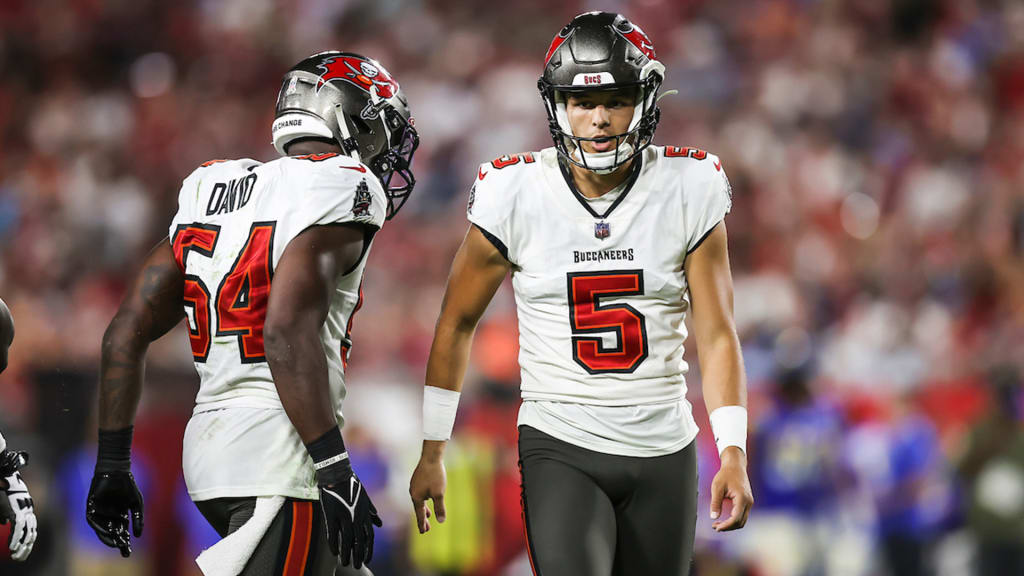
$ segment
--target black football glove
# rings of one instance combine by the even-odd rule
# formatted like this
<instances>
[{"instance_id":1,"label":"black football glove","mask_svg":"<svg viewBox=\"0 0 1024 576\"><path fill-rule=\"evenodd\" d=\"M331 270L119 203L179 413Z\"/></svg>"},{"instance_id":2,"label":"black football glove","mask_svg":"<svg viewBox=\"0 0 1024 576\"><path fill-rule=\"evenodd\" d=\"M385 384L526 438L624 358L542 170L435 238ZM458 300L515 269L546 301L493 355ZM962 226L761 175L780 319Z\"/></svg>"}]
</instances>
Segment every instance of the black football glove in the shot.
<instances>
[{"instance_id":1,"label":"black football glove","mask_svg":"<svg viewBox=\"0 0 1024 576\"><path fill-rule=\"evenodd\" d=\"M144 523L143 498L130 471L130 451L132 427L116 431L100 431L97 464L88 494L86 506L86 520L102 542L111 547L118 548L123 557L129 557L132 551L128 526L131 522L131 533L137 538L141 537Z\"/></svg>"},{"instance_id":2,"label":"black football glove","mask_svg":"<svg viewBox=\"0 0 1024 576\"><path fill-rule=\"evenodd\" d=\"M353 471L339 430L335 427L307 446L317 470L321 509L324 517L328 544L333 554L339 555L343 566L352 564L357 570L372 560L374 539L374 526L381 527L382 522L363 485Z\"/></svg>"},{"instance_id":3,"label":"black football glove","mask_svg":"<svg viewBox=\"0 0 1024 576\"><path fill-rule=\"evenodd\" d=\"M101 472L97 471L92 480L87 500L86 519L101 541L108 546L120 549L121 557L129 557L132 551L129 533L129 520L132 525L132 534L137 538L142 536L144 522L143 499L130 471L121 471Z\"/></svg>"},{"instance_id":4,"label":"black football glove","mask_svg":"<svg viewBox=\"0 0 1024 576\"><path fill-rule=\"evenodd\" d=\"M374 539L374 526L381 527L382 522L364 487L355 474L349 474L348 479L328 485L320 485L320 502L325 520L329 545L333 554L340 556L343 565L348 566L351 562L357 570L372 560Z\"/></svg>"},{"instance_id":5,"label":"black football glove","mask_svg":"<svg viewBox=\"0 0 1024 576\"><path fill-rule=\"evenodd\" d=\"M27 451L14 451L5 449L0 452L0 477L5 478L27 465L29 457Z\"/></svg>"}]
</instances>

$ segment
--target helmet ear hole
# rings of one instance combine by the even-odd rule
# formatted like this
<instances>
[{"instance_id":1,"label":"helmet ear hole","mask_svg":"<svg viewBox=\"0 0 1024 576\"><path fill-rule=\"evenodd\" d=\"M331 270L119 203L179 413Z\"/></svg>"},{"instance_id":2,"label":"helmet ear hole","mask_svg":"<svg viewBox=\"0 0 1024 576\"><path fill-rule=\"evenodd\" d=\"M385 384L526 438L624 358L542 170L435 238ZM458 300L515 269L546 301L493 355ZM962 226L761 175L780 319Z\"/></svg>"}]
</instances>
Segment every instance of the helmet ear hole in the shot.
<instances>
[{"instance_id":1,"label":"helmet ear hole","mask_svg":"<svg viewBox=\"0 0 1024 576\"><path fill-rule=\"evenodd\" d=\"M358 132L365 134L373 132L372 128L358 115L350 115L349 119L354 126L356 127Z\"/></svg>"}]
</instances>

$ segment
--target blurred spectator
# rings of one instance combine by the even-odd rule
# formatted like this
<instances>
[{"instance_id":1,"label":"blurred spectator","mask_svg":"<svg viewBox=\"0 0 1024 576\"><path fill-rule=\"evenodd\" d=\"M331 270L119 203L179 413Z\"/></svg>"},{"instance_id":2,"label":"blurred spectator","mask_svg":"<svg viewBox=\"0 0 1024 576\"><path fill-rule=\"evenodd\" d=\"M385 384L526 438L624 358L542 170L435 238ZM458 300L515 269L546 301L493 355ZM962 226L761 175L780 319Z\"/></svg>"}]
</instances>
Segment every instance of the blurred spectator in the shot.
<instances>
[{"instance_id":1,"label":"blurred spectator","mask_svg":"<svg viewBox=\"0 0 1024 576\"><path fill-rule=\"evenodd\" d=\"M986 415L969 431L966 450L959 461L959 472L966 486L968 506L968 526L976 541L976 574L987 576L1006 576L1024 574L1024 424L1021 417L1020 375L1015 367L1003 366L993 371L990 379L991 403Z\"/></svg>"},{"instance_id":2,"label":"blurred spectator","mask_svg":"<svg viewBox=\"0 0 1024 576\"><path fill-rule=\"evenodd\" d=\"M749 541L749 555L759 559L765 575L824 575L830 546L837 533L832 525L838 507L841 485L840 468L842 425L839 411L824 398L816 397L810 385L811 368L806 364L781 371L773 389L773 403L753 426L751 473L757 500L758 516L744 539Z\"/></svg>"},{"instance_id":3,"label":"blurred spectator","mask_svg":"<svg viewBox=\"0 0 1024 576\"><path fill-rule=\"evenodd\" d=\"M929 554L944 520L952 513L953 495L945 460L934 425L916 410L909 396L897 395L887 399L870 419L857 424L846 437L845 459L872 508L875 536L883 569L892 575L923 575L936 573Z\"/></svg>"}]
</instances>

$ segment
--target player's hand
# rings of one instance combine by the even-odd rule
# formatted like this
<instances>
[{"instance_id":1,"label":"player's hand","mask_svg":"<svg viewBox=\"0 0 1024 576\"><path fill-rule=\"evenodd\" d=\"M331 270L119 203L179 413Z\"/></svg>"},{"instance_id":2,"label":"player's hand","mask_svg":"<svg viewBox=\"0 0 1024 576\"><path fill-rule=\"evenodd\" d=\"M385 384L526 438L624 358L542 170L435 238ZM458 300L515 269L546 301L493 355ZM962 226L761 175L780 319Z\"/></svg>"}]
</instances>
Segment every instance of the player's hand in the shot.
<instances>
[{"instance_id":1,"label":"player's hand","mask_svg":"<svg viewBox=\"0 0 1024 576\"><path fill-rule=\"evenodd\" d=\"M27 465L28 461L28 453L25 451L14 451L5 449L0 451L0 479L5 479L9 476L13 475L13 473ZM0 485L0 488L6 489L6 485Z\"/></svg>"},{"instance_id":2,"label":"player's hand","mask_svg":"<svg viewBox=\"0 0 1024 576\"><path fill-rule=\"evenodd\" d=\"M34 503L22 478L20 472L15 471L4 478L8 487L5 491L0 492L0 496L3 500L3 505L0 509L0 523L6 524L10 520L12 527L8 543L12 559L19 561L25 561L31 553L37 534L37 521L34 512Z\"/></svg>"},{"instance_id":3,"label":"player's hand","mask_svg":"<svg viewBox=\"0 0 1024 576\"><path fill-rule=\"evenodd\" d=\"M740 529L746 524L750 510L753 505L752 493L746 469L746 454L737 447L732 446L725 449L721 456L721 466L712 483L711 490L711 506L710 517L715 521L712 525L713 529L720 532ZM731 504L731 515L725 519L718 519L721 515L723 500L729 500Z\"/></svg>"},{"instance_id":4,"label":"player's hand","mask_svg":"<svg viewBox=\"0 0 1024 576\"><path fill-rule=\"evenodd\" d=\"M381 527L382 522L363 485L353 472L346 478L327 485L319 485L320 501L325 519L329 546L333 554L339 555L344 566L353 565L356 570L372 560L374 540L374 526Z\"/></svg>"},{"instance_id":5,"label":"player's hand","mask_svg":"<svg viewBox=\"0 0 1024 576\"><path fill-rule=\"evenodd\" d=\"M129 557L132 551L129 530L129 522L131 522L132 534L137 538L141 537L143 530L143 498L130 471L119 471L96 472L92 480L87 500L86 519L101 541L108 546L120 549L121 557Z\"/></svg>"},{"instance_id":6,"label":"player's hand","mask_svg":"<svg viewBox=\"0 0 1024 576\"><path fill-rule=\"evenodd\" d=\"M411 479L409 490L415 512L419 533L423 534L431 529L429 520L431 513L425 500L432 499L434 510L438 522L443 523L446 517L444 501L444 496L446 489L446 471L442 458L421 457Z\"/></svg>"}]
</instances>

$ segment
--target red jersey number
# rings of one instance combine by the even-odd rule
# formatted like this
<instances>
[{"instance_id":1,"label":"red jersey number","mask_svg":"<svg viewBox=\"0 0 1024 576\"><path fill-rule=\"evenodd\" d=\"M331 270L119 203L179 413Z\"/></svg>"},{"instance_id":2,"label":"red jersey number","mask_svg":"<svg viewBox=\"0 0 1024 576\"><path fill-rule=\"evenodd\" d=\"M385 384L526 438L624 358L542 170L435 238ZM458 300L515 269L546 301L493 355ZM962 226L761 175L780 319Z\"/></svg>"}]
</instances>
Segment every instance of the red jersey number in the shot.
<instances>
[{"instance_id":1,"label":"red jersey number","mask_svg":"<svg viewBox=\"0 0 1024 576\"><path fill-rule=\"evenodd\" d=\"M502 169L509 166L515 165L522 161L527 165L536 161L532 153L519 153L521 154L508 155L504 155L493 160L490 164L496 169Z\"/></svg>"},{"instance_id":2,"label":"red jersey number","mask_svg":"<svg viewBox=\"0 0 1024 576\"><path fill-rule=\"evenodd\" d=\"M294 159L309 160L314 162L318 162L339 156L340 154L333 152L328 152L324 153L317 153L309 154L298 156L293 156Z\"/></svg>"},{"instance_id":3,"label":"red jersey number","mask_svg":"<svg viewBox=\"0 0 1024 576\"><path fill-rule=\"evenodd\" d=\"M253 224L246 243L229 272L223 279L218 289L217 304L217 336L237 335L241 362L246 363L265 362L263 331L269 297L272 273L272 253L275 222L258 222Z\"/></svg>"},{"instance_id":4,"label":"red jersey number","mask_svg":"<svg viewBox=\"0 0 1024 576\"><path fill-rule=\"evenodd\" d=\"M698 160L703 160L707 158L707 152L703 150L689 147L685 147L665 146L664 153L665 157L689 157Z\"/></svg>"},{"instance_id":5,"label":"red jersey number","mask_svg":"<svg viewBox=\"0 0 1024 576\"><path fill-rule=\"evenodd\" d=\"M644 290L642 270L567 273L568 298L574 360L590 374L611 373L632 373L648 355L648 347L645 318L637 309L625 303L601 305L600 298L642 295ZM606 349L600 334L614 332L617 339L617 345Z\"/></svg>"},{"instance_id":6,"label":"red jersey number","mask_svg":"<svg viewBox=\"0 0 1024 576\"><path fill-rule=\"evenodd\" d=\"M211 336L210 300L214 302L218 336L237 335L241 363L256 363L265 361L263 330L272 275L273 238L276 222L258 222L253 224L246 242L231 268L221 281L215 298L211 298L209 289L198 276L185 274L184 298L186 307L192 310L192 319L189 323L190 341L195 362L205 362L209 353ZM181 270L185 272L188 254L194 250L207 257L213 257L220 226L192 224L178 226L172 241L175 257Z\"/></svg>"},{"instance_id":7,"label":"red jersey number","mask_svg":"<svg viewBox=\"0 0 1024 576\"><path fill-rule=\"evenodd\" d=\"M210 293L204 282L197 276L184 273L184 306L192 311L191 321L189 321L189 334L193 357L196 362L205 362L210 349L210 326L209 307ZM185 273L188 255L193 251L208 257L212 257L220 230L220 226L193 224L191 225L179 225L175 232L172 244L174 255L180 270Z\"/></svg>"}]
</instances>

